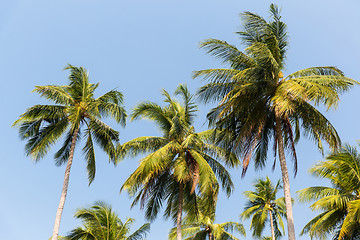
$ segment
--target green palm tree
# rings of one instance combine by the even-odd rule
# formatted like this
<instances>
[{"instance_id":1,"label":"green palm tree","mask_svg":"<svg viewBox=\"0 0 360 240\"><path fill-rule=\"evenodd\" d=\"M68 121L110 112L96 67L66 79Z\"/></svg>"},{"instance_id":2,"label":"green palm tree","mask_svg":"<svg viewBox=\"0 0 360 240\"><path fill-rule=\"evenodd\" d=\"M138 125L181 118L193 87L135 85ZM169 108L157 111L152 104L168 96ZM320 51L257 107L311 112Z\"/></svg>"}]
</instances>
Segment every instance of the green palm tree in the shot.
<instances>
[{"instance_id":1,"label":"green palm tree","mask_svg":"<svg viewBox=\"0 0 360 240\"><path fill-rule=\"evenodd\" d=\"M339 101L339 93L347 91L357 82L344 76L343 72L335 67L313 67L298 71L287 76L283 76L288 40L285 23L281 21L280 11L277 6L272 4L270 7L271 21L267 21L259 15L249 12L243 13L244 31L239 33L246 47L244 52L224 41L213 39L206 40L201 43L201 47L207 49L209 53L221 59L230 68L201 70L195 72L194 77L202 77L210 82L199 89L198 96L206 103L212 101L221 101L208 115L210 125L215 125L223 134L218 135L218 142L224 146L243 155L243 174L245 173L251 159L255 159L255 167L260 168L266 164L267 150L273 139L274 153L278 152L283 181L287 215L289 240L294 240L295 236L288 171L285 156L285 150L292 155L295 173L297 168L295 145L300 136L300 129L318 144L319 149L323 150L322 139L333 148L337 148L340 143L340 139L335 129L331 124L315 107L323 103L327 108L336 107Z\"/></svg>"},{"instance_id":2,"label":"green palm tree","mask_svg":"<svg viewBox=\"0 0 360 240\"><path fill-rule=\"evenodd\" d=\"M202 202L203 198L199 198L199 208L201 209L196 217L190 215L186 216L182 225L182 234L186 240L237 240L239 239L232 235L232 232L236 232L244 236L246 236L245 230L242 224L235 222L227 222L219 224L214 224L215 218L215 208L212 208L211 212L208 212L208 207L206 202ZM170 229L169 240L176 240L176 228Z\"/></svg>"},{"instance_id":3,"label":"green palm tree","mask_svg":"<svg viewBox=\"0 0 360 240\"><path fill-rule=\"evenodd\" d=\"M311 238L329 239L331 235L332 239L345 240L351 240L360 239L360 155L356 148L347 145L339 151L327 156L325 160L318 163L309 170L314 176L327 179L331 182L331 187L326 187L322 186L310 187L297 192L300 201L316 201L309 207L314 211L321 211L321 213L312 219L303 229L301 233L303 235L309 233Z\"/></svg>"},{"instance_id":4,"label":"green palm tree","mask_svg":"<svg viewBox=\"0 0 360 240\"><path fill-rule=\"evenodd\" d=\"M83 221L83 227L76 228L69 233L66 237L66 239L71 240L140 240L144 238L151 228L149 223L143 224L140 228L130 235L129 234L131 226L135 219L129 218L123 223L115 212L113 212L112 208L104 202L98 201L92 207L79 209L75 212L75 217Z\"/></svg>"},{"instance_id":5,"label":"green palm tree","mask_svg":"<svg viewBox=\"0 0 360 240\"><path fill-rule=\"evenodd\" d=\"M241 215L242 219L247 219L251 218L251 225L250 227L253 231L253 236L260 238L262 234L266 224L269 220L271 229L272 240L281 237L284 232L284 226L282 218L286 216L285 204L284 197L276 199L276 195L281 186L279 180L275 187L267 176L266 180L261 179L257 179L254 185L255 191L245 191L244 194L248 200L246 204L245 211Z\"/></svg>"},{"instance_id":6,"label":"green palm tree","mask_svg":"<svg viewBox=\"0 0 360 240\"><path fill-rule=\"evenodd\" d=\"M73 159L75 147L78 139L82 137L86 139L85 145L82 149L87 162L87 170L89 183L90 185L95 176L95 161L94 140L110 158L113 162L115 159L115 147L114 143L118 141L119 133L100 120L104 117L110 116L124 126L125 124L126 113L122 106L123 98L122 94L118 91L112 90L97 98L94 98L94 92L98 85L89 83L89 76L85 68L68 65L65 69L70 70L69 79L69 85L61 86L54 85L40 86L36 86L35 91L48 100L55 103L52 105L36 105L28 109L20 117L13 125L20 125L19 133L21 138L28 141L25 147L26 155L31 156L35 162L46 156L51 147L64 135L64 142L62 146L55 154L55 164L59 166L67 162L60 201L56 215L52 238L52 240L57 240L58 236L61 217L65 202L68 187L70 171Z\"/></svg>"},{"instance_id":7,"label":"green palm tree","mask_svg":"<svg viewBox=\"0 0 360 240\"><path fill-rule=\"evenodd\" d=\"M189 224L182 224L182 233L186 240L207 240L205 239L212 240L239 240L230 233L232 232L237 232L245 236L245 231L243 225L239 223L235 222L227 222L219 224L215 224L213 219L205 218L198 222ZM169 239L174 240L176 239L176 229L174 228L169 235Z\"/></svg>"},{"instance_id":8,"label":"green palm tree","mask_svg":"<svg viewBox=\"0 0 360 240\"><path fill-rule=\"evenodd\" d=\"M165 98L166 107L150 102L144 102L135 107L131 116L132 120L140 118L153 120L161 130L162 136L139 137L123 144L119 149L119 154L123 157L130 155L134 156L143 153L149 154L140 160L140 165L125 182L121 189L127 191L131 196L135 196L133 205L141 201L141 208L145 207L145 214L147 219L154 220L159 212L163 202L167 200L167 204L164 217L172 217L177 226L177 238L181 240L181 222L183 210L196 212L196 197L195 190L198 189L199 195L208 201L208 206L212 206L216 200L218 189L218 179L228 195L232 192L233 186L229 173L217 159L224 160L229 166L236 166L239 162L236 156L210 143L212 130L196 133L194 127L192 126L197 108L193 101L193 97L185 85L179 85L174 94L183 98L182 103L171 98L164 89L163 94Z\"/></svg>"}]
</instances>

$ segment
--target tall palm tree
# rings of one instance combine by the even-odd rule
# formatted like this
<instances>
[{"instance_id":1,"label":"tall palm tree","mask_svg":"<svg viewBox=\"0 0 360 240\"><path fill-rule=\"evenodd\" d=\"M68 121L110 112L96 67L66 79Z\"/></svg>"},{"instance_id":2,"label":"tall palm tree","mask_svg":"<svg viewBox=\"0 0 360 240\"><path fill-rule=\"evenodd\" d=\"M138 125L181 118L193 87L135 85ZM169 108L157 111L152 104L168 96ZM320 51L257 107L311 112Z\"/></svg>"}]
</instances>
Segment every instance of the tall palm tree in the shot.
<instances>
[{"instance_id":1,"label":"tall palm tree","mask_svg":"<svg viewBox=\"0 0 360 240\"><path fill-rule=\"evenodd\" d=\"M179 85L174 94L183 98L182 103L174 99L164 90L163 95L165 99L166 107L150 102L144 102L135 107L131 116L132 120L140 118L150 119L161 129L162 137L152 136L135 138L119 147L119 154L123 157L130 155L134 156L143 153L149 154L140 160L140 165L125 182L121 189L126 191L132 196L136 195L133 204L141 202L141 208L145 207L147 219L151 220L155 219L164 201L168 200L165 212L165 217L171 217L176 222L177 230L177 238L181 240L181 222L183 209L190 211L196 211L196 197L195 190L198 189L199 195L207 199L209 207L214 204L218 190L218 178L227 194L231 193L233 186L229 173L217 159L224 160L229 166L236 166L239 162L236 156L210 143L212 130L196 133L192 125L197 109L192 96L185 85Z\"/></svg>"},{"instance_id":2,"label":"tall palm tree","mask_svg":"<svg viewBox=\"0 0 360 240\"><path fill-rule=\"evenodd\" d=\"M182 225L182 233L186 240L237 240L239 239L232 235L232 232L236 232L241 235L246 236L245 230L242 224L235 222L227 222L219 224L214 224L215 218L215 206L209 211L208 207L206 202L202 202L203 198L199 198L199 211L198 215L194 219L194 216L191 216L191 213L186 216ZM170 229L169 240L176 240L176 228Z\"/></svg>"},{"instance_id":3,"label":"tall palm tree","mask_svg":"<svg viewBox=\"0 0 360 240\"><path fill-rule=\"evenodd\" d=\"M129 235L130 228L135 219L129 218L123 223L115 212L113 212L112 208L104 202L98 201L92 207L79 209L76 211L75 216L77 219L81 219L83 223L83 227L79 227L72 230L66 237L66 239L71 240L140 240L144 238L150 229L150 224L146 223L133 233Z\"/></svg>"},{"instance_id":4,"label":"tall palm tree","mask_svg":"<svg viewBox=\"0 0 360 240\"><path fill-rule=\"evenodd\" d=\"M271 239L274 240L282 235L282 231L284 234L284 226L282 218L286 215L285 204L284 197L276 199L276 195L281 186L279 180L275 187L267 176L266 180L261 179L257 179L254 185L255 191L245 191L244 194L248 200L246 204L245 211L241 215L244 219L248 219L252 216L250 228L253 230L253 236L260 238L262 235L266 222L270 221L271 233Z\"/></svg>"},{"instance_id":5,"label":"tall palm tree","mask_svg":"<svg viewBox=\"0 0 360 240\"><path fill-rule=\"evenodd\" d=\"M223 60L223 62L229 64L229 68L201 70L195 72L194 77L202 77L211 82L201 87L198 93L203 102L221 101L208 115L211 124L215 124L224 134L218 136L218 141L228 148L243 153L243 175L245 172L251 159L255 159L255 167L260 168L265 165L270 141L273 139L274 153L278 152L282 175L286 205L289 239L294 240L295 236L288 171L284 152L288 150L294 161L294 169L296 174L297 164L295 145L300 136L300 129L318 144L319 149L323 150L322 139L333 148L337 148L341 142L335 129L331 124L315 107L323 103L327 108L336 107L339 101L339 93L349 90L356 82L351 79L345 77L342 71L335 67L313 67L298 71L287 76L283 74L285 63L288 40L285 23L281 21L280 11L277 6L272 4L270 7L271 21L267 21L259 15L249 12L243 12L244 31L239 33L246 47L244 52L224 41L213 39L206 40L201 43L201 47L207 49L209 53Z\"/></svg>"},{"instance_id":6,"label":"tall palm tree","mask_svg":"<svg viewBox=\"0 0 360 240\"><path fill-rule=\"evenodd\" d=\"M321 161L312 167L309 171L316 177L327 179L331 182L331 187L327 187L321 186L311 187L298 191L298 196L301 201L316 201L309 207L314 211L321 211L321 213L312 219L303 229L301 235L308 233L311 238L329 239L330 235L335 240L351 240L360 239L360 155L356 148L347 145L338 152L333 153L325 158L327 160Z\"/></svg>"},{"instance_id":7,"label":"tall palm tree","mask_svg":"<svg viewBox=\"0 0 360 240\"><path fill-rule=\"evenodd\" d=\"M122 106L123 98L122 94L114 89L97 98L94 98L94 92L98 85L89 82L89 76L85 68L68 65L65 69L70 70L69 79L69 85L59 86L55 85L37 86L34 91L55 104L51 105L36 105L28 109L20 117L13 125L20 125L19 133L21 138L28 141L25 147L26 154L37 161L46 156L51 147L63 136L65 137L63 145L55 154L55 164L59 166L67 162L60 201L56 215L52 238L52 240L57 240L58 236L61 217L65 202L68 186L71 166L73 160L75 147L78 139L82 137L86 139L85 145L82 149L87 162L87 169L89 184L94 180L95 174L95 155L93 138L106 154L109 154L110 160L115 161L115 147L114 143L118 141L119 133L100 120L104 117L110 116L123 126L125 125L126 113Z\"/></svg>"}]
</instances>

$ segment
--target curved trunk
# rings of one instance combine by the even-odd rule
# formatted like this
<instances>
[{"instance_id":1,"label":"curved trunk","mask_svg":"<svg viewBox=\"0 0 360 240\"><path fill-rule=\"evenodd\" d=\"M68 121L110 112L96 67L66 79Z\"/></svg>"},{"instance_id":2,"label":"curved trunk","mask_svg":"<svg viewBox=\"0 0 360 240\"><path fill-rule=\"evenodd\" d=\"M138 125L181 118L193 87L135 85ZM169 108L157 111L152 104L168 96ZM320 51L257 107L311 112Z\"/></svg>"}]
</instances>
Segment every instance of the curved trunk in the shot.
<instances>
[{"instance_id":1,"label":"curved trunk","mask_svg":"<svg viewBox=\"0 0 360 240\"><path fill-rule=\"evenodd\" d=\"M179 200L177 216L177 240L182 240L181 225L182 216L183 200L183 183L179 183Z\"/></svg>"},{"instance_id":2,"label":"curved trunk","mask_svg":"<svg viewBox=\"0 0 360 240\"><path fill-rule=\"evenodd\" d=\"M58 240L59 229L60 225L61 217L63 210L66 198L68 187L70 172L71 167L74 154L75 145L79 130L79 128L74 132L70 150L69 157L66 167L63 185L62 191L59 204L56 215L55 220L53 231L52 240Z\"/></svg>"},{"instance_id":3,"label":"curved trunk","mask_svg":"<svg viewBox=\"0 0 360 240\"><path fill-rule=\"evenodd\" d=\"M273 211L269 210L270 222L271 228L272 240L275 240L275 235L274 228L273 219L272 212Z\"/></svg>"},{"instance_id":4,"label":"curved trunk","mask_svg":"<svg viewBox=\"0 0 360 240\"><path fill-rule=\"evenodd\" d=\"M293 216L292 205L290 190L289 176L285 157L284 144L283 140L283 136L281 128L281 121L279 116L276 116L276 131L278 146L279 159L281 168L283 184L284 194L286 209L287 221L288 235L288 239L291 240L295 240L295 233Z\"/></svg>"}]
</instances>

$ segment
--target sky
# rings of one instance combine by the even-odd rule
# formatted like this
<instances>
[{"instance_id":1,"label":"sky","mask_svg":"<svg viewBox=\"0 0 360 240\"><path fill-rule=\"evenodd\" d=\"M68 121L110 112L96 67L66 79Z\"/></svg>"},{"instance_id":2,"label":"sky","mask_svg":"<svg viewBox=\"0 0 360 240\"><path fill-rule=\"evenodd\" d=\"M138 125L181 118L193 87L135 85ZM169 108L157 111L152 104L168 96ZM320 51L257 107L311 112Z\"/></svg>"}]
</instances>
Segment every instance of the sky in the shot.
<instances>
[{"instance_id":1,"label":"sky","mask_svg":"<svg viewBox=\"0 0 360 240\"><path fill-rule=\"evenodd\" d=\"M186 83L193 94L204 82L199 79L192 80L192 72L196 70L223 67L218 61L199 49L199 42L209 38L225 40L243 50L236 32L242 30L239 14L244 11L255 12L267 18L270 1L264 0L243 1L237 0L198 0L194 1L152 0L115 1L109 0L98 1L90 0L0 0L0 92L1 121L0 156L1 165L0 182L0 225L1 239L8 240L26 239L31 240L48 239L51 235L63 181L65 166L55 167L53 155L60 145L54 145L53 150L43 159L36 163L26 156L24 150L25 142L18 139L18 128L10 126L29 106L48 103L31 91L38 85L67 85L68 71L61 71L68 63L88 69L91 81L100 84L97 90L98 96L115 88L124 94L126 110L130 113L133 106L145 100L153 101L160 104L162 100L161 89L172 93L180 83ZM282 19L288 26L290 44L286 64L285 75L301 69L313 66L338 66L348 77L359 80L360 30L360 2L348 0L340 1L319 0L285 1L274 1L282 10ZM98 148L96 152L97 170L94 182L88 187L85 163L81 151L76 151L70 177L69 189L60 227L60 235L64 235L81 223L72 217L77 208L86 207L99 200L108 202L123 220L129 217L136 218L134 229L145 223L144 214L137 205L130 210L132 199L124 192L119 192L124 181L135 169L140 157L126 159L115 167ZM281 178L279 164L273 172L271 159L262 171L254 171L251 166L246 176L242 179L240 169L231 171L236 188L230 199L221 193L218 201L216 222L238 221L245 204L244 191L250 190L255 178L269 176L274 182ZM324 113L337 129L344 143L355 145L360 138L359 127L360 86L356 87L342 96L338 108ZM298 175L290 178L292 195L296 200L296 191L313 185L327 185L326 181L311 177L308 173L309 167L323 158L312 141L303 136L296 148L299 162ZM125 142L139 136L160 135L153 123L143 120L127 123L126 128L122 128L110 120L104 120L120 132L120 141ZM295 203L294 208L295 227L297 236L303 227L315 214L309 208L309 204ZM174 225L160 215L152 224L148 240L167 239L168 230ZM197 131L206 130L206 113L212 106L199 104L198 117L195 126ZM251 239L249 221L244 221L248 236L239 239ZM307 235L297 239L308 239Z\"/></svg>"}]
</instances>

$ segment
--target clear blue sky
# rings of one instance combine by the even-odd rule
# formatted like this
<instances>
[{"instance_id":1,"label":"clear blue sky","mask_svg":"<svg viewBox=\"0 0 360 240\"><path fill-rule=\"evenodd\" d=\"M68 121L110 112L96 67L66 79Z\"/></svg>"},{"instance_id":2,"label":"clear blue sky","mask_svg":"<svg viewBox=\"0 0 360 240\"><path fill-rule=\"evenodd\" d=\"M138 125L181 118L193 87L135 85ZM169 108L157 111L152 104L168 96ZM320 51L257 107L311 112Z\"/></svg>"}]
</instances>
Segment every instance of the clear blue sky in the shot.
<instances>
[{"instance_id":1,"label":"clear blue sky","mask_svg":"<svg viewBox=\"0 0 360 240\"><path fill-rule=\"evenodd\" d=\"M162 87L172 93L179 83L187 83L192 92L202 85L201 80L191 80L192 71L220 66L218 62L197 48L199 42L210 37L225 40L241 48L236 32L242 28L238 14L243 11L252 11L267 17L268 8L271 2L266 0L241 1L237 0L185 0L181 1L165 0L102 1L86 0L1 0L0 5L0 75L1 87L0 102L2 110L0 148L1 159L0 188L0 225L1 239L8 240L26 239L31 240L47 239L51 234L62 185L65 166L55 167L53 160L53 152L36 164L24 154L24 142L19 139L16 128L11 128L12 123L30 106L44 102L36 93L31 93L35 85L67 84L67 73L61 70L67 63L88 68L92 82L99 82L98 95L115 88L124 93L127 111L136 104L144 100L151 100L159 103L162 99L160 94ZM360 32L360 2L353 0L338 1L318 0L287 1L273 1L282 8L283 19L287 24L290 37L286 74L311 66L331 65L339 67L349 77L359 80ZM85 163L81 151L76 151L70 178L69 190L59 234L63 235L80 224L72 217L76 208L89 205L97 200L104 200L111 204L123 220L128 216L136 218L137 227L144 222L143 214L137 206L130 210L131 199L125 193L119 194L120 188L127 176L136 168L138 159L127 159L115 167L109 164L105 155L97 150L97 173L94 183L88 188ZM232 171L236 187L234 194L228 199L222 195L218 198L217 221L236 221L244 206L243 191L248 190L256 177L269 175L274 181L281 178L279 165L273 173L270 165L262 171L256 172L250 170L244 179L240 179L240 171ZM355 145L355 140L360 139L359 118L360 87L356 87L342 97L338 110L325 113L339 131L344 142ZM303 138L297 146L299 169L297 177L291 180L293 198L296 191L315 184L327 184L308 176L307 169L321 157L311 140ZM112 126L120 131L122 142L141 136L160 134L151 122L137 121L122 129L111 122ZM300 234L301 228L315 215L308 208L308 204L296 204L294 208L296 232ZM166 239L171 223L160 216L152 225L149 240ZM209 106L202 106L196 126L198 131L205 129L203 123ZM305 236L297 239L309 239Z\"/></svg>"}]
</instances>

